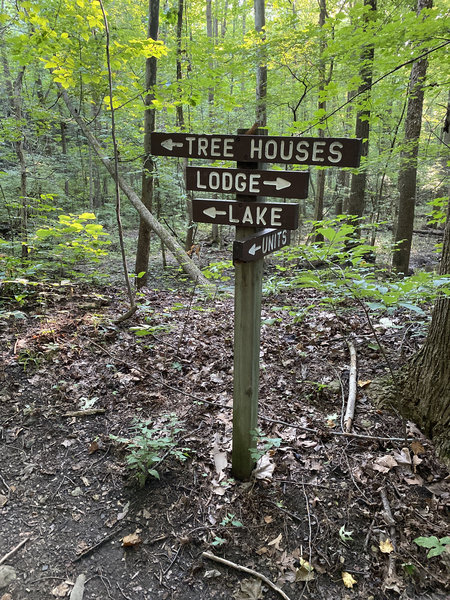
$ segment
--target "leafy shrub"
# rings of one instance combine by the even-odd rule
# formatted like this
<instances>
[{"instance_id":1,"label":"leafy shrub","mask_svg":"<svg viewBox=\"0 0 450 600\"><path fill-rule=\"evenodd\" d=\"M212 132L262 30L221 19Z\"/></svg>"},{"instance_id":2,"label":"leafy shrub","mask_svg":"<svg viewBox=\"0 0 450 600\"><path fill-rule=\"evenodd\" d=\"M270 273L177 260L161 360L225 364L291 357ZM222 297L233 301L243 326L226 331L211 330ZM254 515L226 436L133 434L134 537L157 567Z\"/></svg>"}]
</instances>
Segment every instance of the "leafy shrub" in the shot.
<instances>
[{"instance_id":1,"label":"leafy shrub","mask_svg":"<svg viewBox=\"0 0 450 600\"><path fill-rule=\"evenodd\" d=\"M188 448L177 449L176 435L183 430L175 414L171 414L166 417L166 422L154 426L150 421L144 422L135 422L132 428L134 435L130 438L124 438L110 435L110 438L124 444L127 455L126 462L133 475L142 487L149 476L159 479L157 468L167 456L172 456L183 462L188 458Z\"/></svg>"}]
</instances>

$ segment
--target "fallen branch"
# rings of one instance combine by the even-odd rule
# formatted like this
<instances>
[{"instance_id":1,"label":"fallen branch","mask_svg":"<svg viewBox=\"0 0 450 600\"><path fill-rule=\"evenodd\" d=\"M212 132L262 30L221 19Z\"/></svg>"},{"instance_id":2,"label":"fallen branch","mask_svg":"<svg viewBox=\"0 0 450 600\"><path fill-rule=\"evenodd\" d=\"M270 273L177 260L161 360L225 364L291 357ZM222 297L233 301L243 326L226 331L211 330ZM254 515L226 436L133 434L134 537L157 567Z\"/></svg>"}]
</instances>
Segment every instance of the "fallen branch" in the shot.
<instances>
[{"instance_id":1,"label":"fallen branch","mask_svg":"<svg viewBox=\"0 0 450 600\"><path fill-rule=\"evenodd\" d=\"M120 529L114 531L107 535L98 542L95 544L86 549L76 556L73 560L73 562L76 562L80 560L90 554L95 550L102 546L105 543L111 539L115 536L120 532Z\"/></svg>"},{"instance_id":2,"label":"fallen branch","mask_svg":"<svg viewBox=\"0 0 450 600\"><path fill-rule=\"evenodd\" d=\"M21 541L18 545L0 559L0 565L10 558L13 554L17 552L30 538L32 536L29 536Z\"/></svg>"},{"instance_id":3,"label":"fallen branch","mask_svg":"<svg viewBox=\"0 0 450 600\"><path fill-rule=\"evenodd\" d=\"M344 418L344 424L345 432L350 433L351 431L354 418L357 390L357 361L356 350L354 345L349 339L348 344L350 355L349 389L346 412Z\"/></svg>"},{"instance_id":4,"label":"fallen branch","mask_svg":"<svg viewBox=\"0 0 450 600\"><path fill-rule=\"evenodd\" d=\"M71 411L63 414L62 416L65 417L81 417L94 415L98 414L102 414L106 412L106 409L103 409L100 408L96 409L90 409L75 411Z\"/></svg>"},{"instance_id":5,"label":"fallen branch","mask_svg":"<svg viewBox=\"0 0 450 600\"><path fill-rule=\"evenodd\" d=\"M235 563L222 558L215 555L209 552L203 552L202 556L209 559L219 563L235 569L253 576L263 581L267 585L279 594L285 600L290 600L290 598L277 586L264 575L254 570Z\"/></svg>"},{"instance_id":6,"label":"fallen branch","mask_svg":"<svg viewBox=\"0 0 450 600\"><path fill-rule=\"evenodd\" d=\"M380 494L382 501L385 515L385 519L387 523L390 527L390 540L395 550L396 544L396 532L395 523L385 489L381 489ZM391 580L395 575L395 554L391 552L388 557L388 570L386 580Z\"/></svg>"},{"instance_id":7,"label":"fallen branch","mask_svg":"<svg viewBox=\"0 0 450 600\"><path fill-rule=\"evenodd\" d=\"M137 211L143 220L162 241L171 252L178 263L184 271L199 285L204 286L205 289L213 291L214 287L206 278L190 258L178 242L161 224L145 206L137 194L122 176L120 173L116 174L114 168L114 164L109 158L105 156L105 151L98 140L91 132L86 123L72 102L66 90L58 84L61 96L65 103L70 114L82 131L88 143L93 149L113 179L116 180L120 188Z\"/></svg>"}]
</instances>

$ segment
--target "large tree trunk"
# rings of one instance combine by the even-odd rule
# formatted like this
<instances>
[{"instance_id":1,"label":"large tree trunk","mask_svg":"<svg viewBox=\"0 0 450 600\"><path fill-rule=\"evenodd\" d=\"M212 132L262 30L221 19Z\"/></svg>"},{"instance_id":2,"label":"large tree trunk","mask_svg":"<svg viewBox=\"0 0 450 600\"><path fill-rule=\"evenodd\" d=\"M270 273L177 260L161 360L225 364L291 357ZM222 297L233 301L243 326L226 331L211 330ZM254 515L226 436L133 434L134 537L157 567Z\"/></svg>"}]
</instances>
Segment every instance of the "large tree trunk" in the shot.
<instances>
[{"instance_id":1,"label":"large tree trunk","mask_svg":"<svg viewBox=\"0 0 450 600\"><path fill-rule=\"evenodd\" d=\"M144 205L138 196L123 178L118 174L118 182L121 189L128 198L139 214L147 223L151 229L164 243L173 255L184 271L195 281L200 285L210 286L211 285L198 268L189 257L173 236L168 232ZM72 103L66 91L59 85L61 95L71 115L82 131L89 144L94 150L107 170L114 179L116 178L114 166L113 162L108 158L104 156L104 151L97 139L92 135L87 126Z\"/></svg>"},{"instance_id":2,"label":"large tree trunk","mask_svg":"<svg viewBox=\"0 0 450 600\"><path fill-rule=\"evenodd\" d=\"M411 362L409 366L402 405L402 413L407 417L415 421L428 437L432 439L439 454L450 463L450 308L450 297L440 297L436 302L433 311L432 319L425 344ZM450 203L449 205L445 232L440 274L450 275Z\"/></svg>"},{"instance_id":3,"label":"large tree trunk","mask_svg":"<svg viewBox=\"0 0 450 600\"><path fill-rule=\"evenodd\" d=\"M404 148L401 154L398 184L399 192L398 217L395 238L397 246L393 256L393 267L399 272L407 275L408 273L413 231L416 194L417 166L417 160L422 120L424 93L424 83L428 62L426 58L422 58L413 64L410 77L408 106L405 127L405 133ZM418 14L424 9L432 8L433 0L418 0L417 9Z\"/></svg>"},{"instance_id":4,"label":"large tree trunk","mask_svg":"<svg viewBox=\"0 0 450 600\"><path fill-rule=\"evenodd\" d=\"M450 463L450 298L443 296L436 301L433 311L432 319L426 341L423 347L410 363L405 386L405 392L402 404L402 413L416 422L429 437L434 441L437 451L446 461ZM448 206L441 262L439 271L441 275L450 275L450 200ZM449 103L444 128L443 145L448 149L450 142L450 105Z\"/></svg>"},{"instance_id":5,"label":"large tree trunk","mask_svg":"<svg viewBox=\"0 0 450 600\"><path fill-rule=\"evenodd\" d=\"M357 92L360 93L367 89L367 93L362 97L363 107L358 110L356 118L355 134L357 138L363 138L361 157L367 157L369 148L370 118L370 110L369 103L371 91L374 54L374 46L372 42L363 46L361 57L361 69L360 71L361 83ZM348 207L348 214L352 216L362 217L364 212L367 176L364 162L358 173L352 175L350 193ZM364 0L365 6L370 6L371 10L375 12L377 8L376 0ZM371 15L365 15L368 21Z\"/></svg>"},{"instance_id":6,"label":"large tree trunk","mask_svg":"<svg viewBox=\"0 0 450 600\"><path fill-rule=\"evenodd\" d=\"M141 198L144 205L150 212L152 211L153 183L154 162L151 153L150 135L155 129L155 110L151 107L154 96L153 89L156 83L157 67L157 61L155 57L150 57L146 59L146 69L145 80L147 93L145 99L144 128L144 157L142 173L142 193ZM141 216L140 221L136 256L135 269L135 274L144 273L142 277L135 279L138 290L148 284L148 269L150 249L150 238L151 228ZM159 0L149 0L149 14L148 37L154 40L158 39L159 17Z\"/></svg>"}]
</instances>

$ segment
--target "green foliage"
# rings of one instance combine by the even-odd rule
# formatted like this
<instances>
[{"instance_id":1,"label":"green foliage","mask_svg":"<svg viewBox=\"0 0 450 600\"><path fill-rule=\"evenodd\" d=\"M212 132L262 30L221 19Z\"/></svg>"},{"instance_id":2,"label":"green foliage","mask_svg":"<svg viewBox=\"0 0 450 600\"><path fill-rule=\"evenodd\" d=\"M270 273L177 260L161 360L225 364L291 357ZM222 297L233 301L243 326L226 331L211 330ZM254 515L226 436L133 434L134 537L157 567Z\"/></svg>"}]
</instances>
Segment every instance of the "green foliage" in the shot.
<instances>
[{"instance_id":1,"label":"green foliage","mask_svg":"<svg viewBox=\"0 0 450 600\"><path fill-rule=\"evenodd\" d=\"M441 197L433 200L427 203L432 209L426 215L430 217L428 224L434 224L441 225L446 222L447 209L449 198L447 197Z\"/></svg>"},{"instance_id":2,"label":"green foliage","mask_svg":"<svg viewBox=\"0 0 450 600\"><path fill-rule=\"evenodd\" d=\"M226 281L230 280L230 276L226 274L226 270L231 269L233 265L231 261L219 261L210 263L207 267L202 270L202 272L206 278L214 280Z\"/></svg>"},{"instance_id":3,"label":"green foliage","mask_svg":"<svg viewBox=\"0 0 450 600\"><path fill-rule=\"evenodd\" d=\"M110 435L110 438L125 445L127 466L138 483L143 486L149 476L159 479L158 467L167 456L171 456L181 461L185 461L188 457L188 448L177 449L176 435L183 430L174 414L166 415L162 423L154 424L150 421L142 422L136 421L132 427L133 434L131 438L126 438Z\"/></svg>"},{"instance_id":4,"label":"green foliage","mask_svg":"<svg viewBox=\"0 0 450 600\"><path fill-rule=\"evenodd\" d=\"M371 246L355 241L355 232L356 226L344 223L339 219L335 222L327 221L324 225L316 223L316 231L324 236L326 242L310 246L290 247L279 252L281 263L277 268L282 277L273 277L266 286L266 291L271 292L292 288L314 288L323 292L320 303L337 306L349 299L359 299L372 312L389 313L401 307L425 317L423 305L434 300L440 295L450 295L450 278L426 272L420 272L408 278L398 279L385 270L377 268L366 260L376 250ZM299 268L298 264L312 265L309 270ZM322 268L313 268L317 261Z\"/></svg>"},{"instance_id":5,"label":"green foliage","mask_svg":"<svg viewBox=\"0 0 450 600\"><path fill-rule=\"evenodd\" d=\"M450 549L450 536L443 537L439 539L435 536L430 536L428 537L419 537L413 540L417 545L428 549L427 558L431 558L435 556L440 556L444 552Z\"/></svg>"},{"instance_id":6,"label":"green foliage","mask_svg":"<svg viewBox=\"0 0 450 600\"><path fill-rule=\"evenodd\" d=\"M34 235L32 245L38 257L42 259L43 269L49 272L53 271L56 265L61 274L69 270L72 274L78 270L81 264L90 263L97 263L107 254L106 246L110 244L108 235L100 224L93 222L96 218L94 213L83 213L79 215L59 215L57 221L53 221L44 227L37 230ZM46 260L51 255L51 261Z\"/></svg>"},{"instance_id":7,"label":"green foliage","mask_svg":"<svg viewBox=\"0 0 450 600\"><path fill-rule=\"evenodd\" d=\"M251 432L251 434L255 444L255 447L250 449L250 453L252 458L255 462L257 461L268 452L274 448L279 448L282 442L281 438L272 438L262 434L261 430L258 428Z\"/></svg>"}]
</instances>

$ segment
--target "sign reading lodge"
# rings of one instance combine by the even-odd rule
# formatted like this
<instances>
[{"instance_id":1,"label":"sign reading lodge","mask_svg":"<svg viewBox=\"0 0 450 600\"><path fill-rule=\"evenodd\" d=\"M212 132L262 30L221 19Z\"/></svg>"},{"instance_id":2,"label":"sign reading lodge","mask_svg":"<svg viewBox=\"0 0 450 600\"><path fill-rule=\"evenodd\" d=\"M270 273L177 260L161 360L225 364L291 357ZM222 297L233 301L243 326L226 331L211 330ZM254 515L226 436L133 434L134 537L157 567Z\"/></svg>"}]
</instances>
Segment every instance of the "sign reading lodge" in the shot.
<instances>
[{"instance_id":1,"label":"sign reading lodge","mask_svg":"<svg viewBox=\"0 0 450 600\"><path fill-rule=\"evenodd\" d=\"M289 198L307 198L308 192L309 172L281 171L262 171L246 169L199 167L186 167L186 182L188 190L267 196Z\"/></svg>"}]
</instances>

